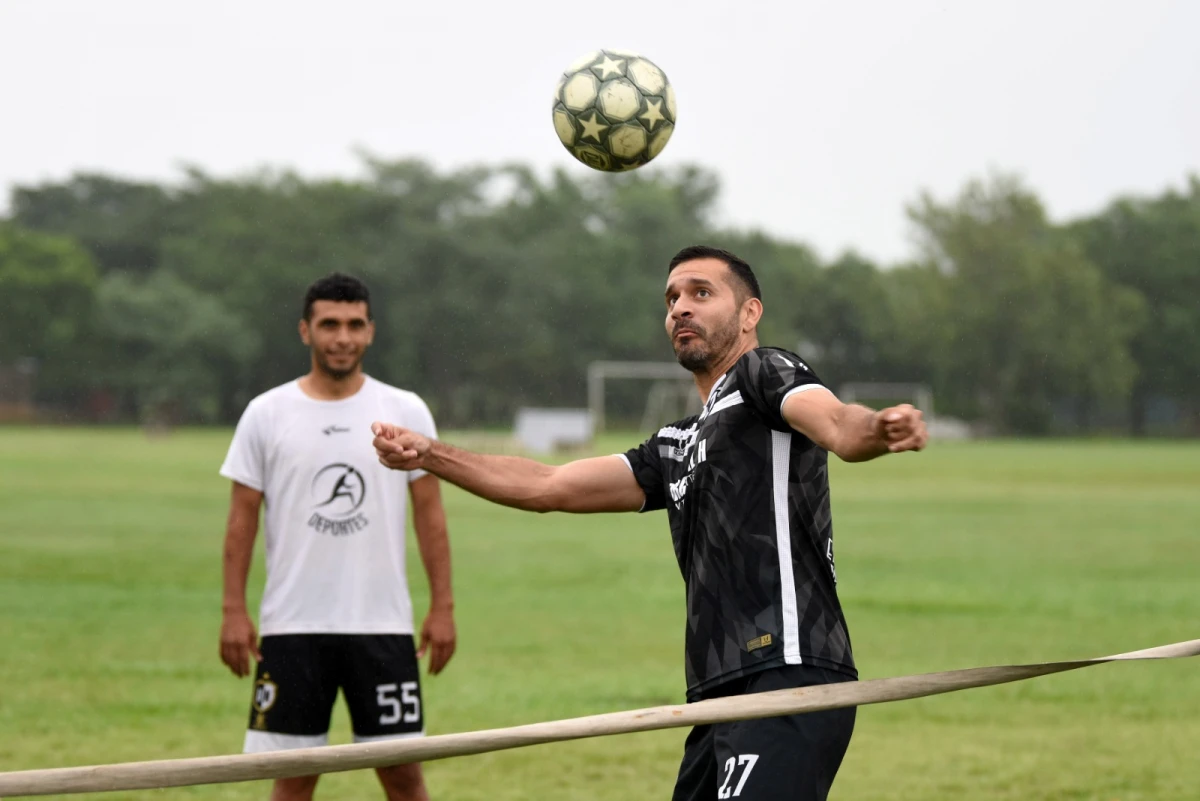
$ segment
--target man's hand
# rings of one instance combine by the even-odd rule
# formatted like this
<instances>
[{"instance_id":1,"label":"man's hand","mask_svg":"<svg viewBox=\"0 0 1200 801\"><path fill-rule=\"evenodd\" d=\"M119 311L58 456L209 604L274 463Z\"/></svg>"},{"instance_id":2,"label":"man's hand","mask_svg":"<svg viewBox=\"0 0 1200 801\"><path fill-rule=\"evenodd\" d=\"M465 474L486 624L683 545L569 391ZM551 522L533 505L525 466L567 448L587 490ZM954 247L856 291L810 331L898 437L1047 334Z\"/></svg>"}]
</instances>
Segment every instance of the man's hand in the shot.
<instances>
[{"instance_id":1,"label":"man's hand","mask_svg":"<svg viewBox=\"0 0 1200 801\"><path fill-rule=\"evenodd\" d=\"M877 411L873 422L876 434L880 440L887 444L889 452L921 451L927 443L928 435L921 411L907 403Z\"/></svg>"},{"instance_id":2,"label":"man's hand","mask_svg":"<svg viewBox=\"0 0 1200 801\"><path fill-rule=\"evenodd\" d=\"M418 660L424 657L425 653L430 652L429 675L436 675L441 672L454 654L456 647L456 631L452 612L448 609L435 607L430 610L422 627L419 648L417 652Z\"/></svg>"},{"instance_id":3,"label":"man's hand","mask_svg":"<svg viewBox=\"0 0 1200 801\"><path fill-rule=\"evenodd\" d=\"M421 469L424 465L424 461L431 448L431 441L426 437L412 431L390 423L374 422L371 427L374 437L373 443L380 461L383 465L392 469L405 470Z\"/></svg>"},{"instance_id":4,"label":"man's hand","mask_svg":"<svg viewBox=\"0 0 1200 801\"><path fill-rule=\"evenodd\" d=\"M238 678L249 675L251 671L249 660L250 656L260 663L262 658L259 649L256 629L247 612L226 612L223 617L220 635L220 658Z\"/></svg>"}]
</instances>

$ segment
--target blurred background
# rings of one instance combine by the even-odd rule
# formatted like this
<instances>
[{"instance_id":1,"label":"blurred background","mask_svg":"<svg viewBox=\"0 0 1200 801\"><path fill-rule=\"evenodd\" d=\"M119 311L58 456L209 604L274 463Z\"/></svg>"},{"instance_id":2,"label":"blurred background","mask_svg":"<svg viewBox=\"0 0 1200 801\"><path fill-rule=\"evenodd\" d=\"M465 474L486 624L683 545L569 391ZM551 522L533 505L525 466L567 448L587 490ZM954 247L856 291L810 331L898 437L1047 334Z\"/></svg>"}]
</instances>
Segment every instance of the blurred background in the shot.
<instances>
[{"instance_id":1,"label":"blurred background","mask_svg":"<svg viewBox=\"0 0 1200 801\"><path fill-rule=\"evenodd\" d=\"M8 99L0 173L5 198L0 243L0 416L9 421L232 423L250 397L306 369L295 329L305 286L335 268L361 276L375 292L379 337L366 367L381 379L421 392L448 427L507 426L521 406L585 406L587 365L598 360L670 361L672 355L660 325L665 263L683 245L705 241L730 248L758 269L767 298L763 342L800 350L828 383L891 382L928 387L938 412L988 434L1200 435L1200 74L1192 39L1200 14L1194 3L1054 3L758 4L743 14L716 3L641 8L625 22L531 1L517 8L470 5L461 14L362 0L338 7L285 3L51 2L7 4L0 13L0 66ZM599 44L641 51L664 67L679 93L680 125L664 156L633 175L592 173L558 145L550 123L549 92L565 64ZM647 385L613 385L607 414L636 423L644 417Z\"/></svg>"},{"instance_id":2,"label":"blurred background","mask_svg":"<svg viewBox=\"0 0 1200 801\"><path fill-rule=\"evenodd\" d=\"M368 282L379 333L364 365L374 377L421 394L448 440L553 459L625 450L696 402L662 329L666 263L679 248L699 242L729 248L755 266L766 297L762 342L798 351L845 400L922 405L935 435L928 451L851 466L831 459L839 586L861 672L868 678L987 664L1097 656L1197 637L1200 491L1200 5L1189 0L813 2L483 3L6 0L0 4L0 659L0 771L239 752L251 688L219 664L221 550L230 486L216 472L249 399L309 370L297 329L305 287L335 269ZM423 684L433 734L682 702L682 587L662 516L535 516L499 508L447 486L460 648L449 670ZM861 710L834 798L1147 801L1195 799L1200 688L1191 662L1118 666ZM441 800L668 798L686 731L668 731L455 759L426 766L431 792ZM619 176L592 172L562 149L551 122L551 91L565 66L598 47L639 51L664 69L678 95L679 127L651 165ZM111 797L263 799L268 788L253 782ZM323 778L318 797L378 797L373 776L360 772ZM428 598L412 541L408 569L419 620ZM256 612L264 574L259 547L248 592ZM339 703L330 740L349 742L348 719Z\"/></svg>"}]
</instances>

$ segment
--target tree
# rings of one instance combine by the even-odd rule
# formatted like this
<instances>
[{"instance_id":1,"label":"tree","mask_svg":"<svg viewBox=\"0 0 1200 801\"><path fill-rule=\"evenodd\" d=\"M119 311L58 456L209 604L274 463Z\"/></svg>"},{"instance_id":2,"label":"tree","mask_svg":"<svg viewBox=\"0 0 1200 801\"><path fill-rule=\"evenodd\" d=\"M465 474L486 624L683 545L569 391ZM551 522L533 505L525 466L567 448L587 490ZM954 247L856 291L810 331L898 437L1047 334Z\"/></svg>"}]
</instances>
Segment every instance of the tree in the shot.
<instances>
[{"instance_id":1,"label":"tree","mask_svg":"<svg viewBox=\"0 0 1200 801\"><path fill-rule=\"evenodd\" d=\"M98 314L112 358L103 378L104 384L128 397L144 421L170 424L185 421L212 422L219 419L221 388L226 382L242 374L244 367L258 354L259 334L215 297L192 288L170 273L159 271L145 278L117 271L104 279L97 293Z\"/></svg>"},{"instance_id":2,"label":"tree","mask_svg":"<svg viewBox=\"0 0 1200 801\"><path fill-rule=\"evenodd\" d=\"M1133 434L1146 434L1148 403L1155 398L1174 398L1186 411L1192 434L1200 434L1200 345L1200 177L1192 176L1184 192L1169 191L1156 198L1120 198L1098 215L1077 221L1069 228L1080 240L1087 254L1109 279L1142 295L1148 307L1147 321L1135 336L1130 347L1140 369L1136 380L1130 412L1130 427Z\"/></svg>"},{"instance_id":3,"label":"tree","mask_svg":"<svg viewBox=\"0 0 1200 801\"><path fill-rule=\"evenodd\" d=\"M852 252L848 252L823 270L808 296L798 305L803 315L802 329L807 339L818 346L823 360L827 364L825 380L834 382L884 380L892 379L884 357L884 344L892 332L891 312L883 279L875 265Z\"/></svg>"},{"instance_id":4,"label":"tree","mask_svg":"<svg viewBox=\"0 0 1200 801\"><path fill-rule=\"evenodd\" d=\"M976 413L1000 432L1047 433L1053 424L1054 401L1067 398L1086 405L1100 398L1123 398L1128 394L1137 371L1129 346L1142 321L1142 304L1136 294L1108 283L1073 240L1051 226L1039 201L1013 177L999 176L987 183L972 181L953 204L941 205L926 194L908 210L921 235L926 262L947 277L947 316L941 323L954 345L947 355L945 383L938 391L961 409Z\"/></svg>"},{"instance_id":5,"label":"tree","mask_svg":"<svg viewBox=\"0 0 1200 801\"><path fill-rule=\"evenodd\" d=\"M92 330L92 305L98 278L96 269L88 253L69 239L29 231L9 223L0 222L0 342L4 343L5 359L33 359L39 364L39 385L43 393L54 394L72 386L73 372L87 361L89 335Z\"/></svg>"},{"instance_id":6,"label":"tree","mask_svg":"<svg viewBox=\"0 0 1200 801\"><path fill-rule=\"evenodd\" d=\"M369 284L379 331L366 368L379 378L421 392L445 427L506 424L521 404L580 405L586 401L585 366L596 359L667 360L673 356L663 330L666 263L680 247L700 243L729 248L753 264L766 295L761 341L798 349L825 380L920 381L934 385L939 411L986 420L996 432L1051 432L1068 416L1087 425L1093 411L1126 404L1132 391L1138 421L1151 398L1173 398L1197 412L1200 375L1200 183L1153 200L1122 199L1101 214L1061 229L1050 223L1035 195L1011 177L972 182L950 203L921 196L909 212L925 243L919 260L885 269L850 251L826 265L809 247L755 231L717 230L712 219L720 188L716 176L696 166L607 175L563 168L543 177L520 165L476 166L442 172L419 160L386 161L365 156L363 178L313 180L274 170L218 179L192 168L172 187L90 174L14 192L12 207L37 255L8 256L0 275L0 335L44 359L41 387L58 399L81 401L98 386L120 390L125 418L174 403L180 419L234 421L250 397L307 369L308 357L295 331L306 286L335 269L358 275ZM644 398L629 392L626 411L637 413Z\"/></svg>"},{"instance_id":7,"label":"tree","mask_svg":"<svg viewBox=\"0 0 1200 801\"><path fill-rule=\"evenodd\" d=\"M171 226L172 198L166 189L154 184L132 182L90 173L82 173L61 184L46 184L35 187L17 187L12 194L13 220L26 228L68 236L78 242L91 254L102 274L115 269L145 274L159 267L161 244Z\"/></svg>"}]
</instances>

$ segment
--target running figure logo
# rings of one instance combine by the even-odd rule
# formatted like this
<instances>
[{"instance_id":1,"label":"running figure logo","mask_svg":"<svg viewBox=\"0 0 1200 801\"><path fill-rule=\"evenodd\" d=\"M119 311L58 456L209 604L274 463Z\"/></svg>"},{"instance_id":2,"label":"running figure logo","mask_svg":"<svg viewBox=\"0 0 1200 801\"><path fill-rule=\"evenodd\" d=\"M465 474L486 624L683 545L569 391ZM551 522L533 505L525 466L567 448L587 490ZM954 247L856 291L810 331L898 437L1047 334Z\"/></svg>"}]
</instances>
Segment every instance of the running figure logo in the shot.
<instances>
[{"instance_id":1,"label":"running figure logo","mask_svg":"<svg viewBox=\"0 0 1200 801\"><path fill-rule=\"evenodd\" d=\"M334 463L324 467L317 472L312 481L313 512L308 522L309 526L323 533L328 533L338 536L361 530L368 522L364 515L358 511L365 499L366 489L363 475L351 465L343 463Z\"/></svg>"}]
</instances>

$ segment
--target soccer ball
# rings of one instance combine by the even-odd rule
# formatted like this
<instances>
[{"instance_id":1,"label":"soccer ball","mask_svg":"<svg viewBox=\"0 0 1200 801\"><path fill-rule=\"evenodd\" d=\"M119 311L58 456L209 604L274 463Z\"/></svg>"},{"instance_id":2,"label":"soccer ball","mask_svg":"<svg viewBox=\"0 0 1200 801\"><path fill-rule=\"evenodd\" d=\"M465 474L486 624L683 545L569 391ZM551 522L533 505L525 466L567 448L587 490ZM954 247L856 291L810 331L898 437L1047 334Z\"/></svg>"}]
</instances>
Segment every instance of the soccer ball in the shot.
<instances>
[{"instance_id":1,"label":"soccer ball","mask_svg":"<svg viewBox=\"0 0 1200 801\"><path fill-rule=\"evenodd\" d=\"M601 50L589 54L570 65L560 78L554 92L553 123L559 138L568 151L582 163L594 169L609 172L627 171L643 166L662 152L673 132L676 119L675 93L664 72L649 60L635 53L616 50Z\"/></svg>"}]
</instances>

